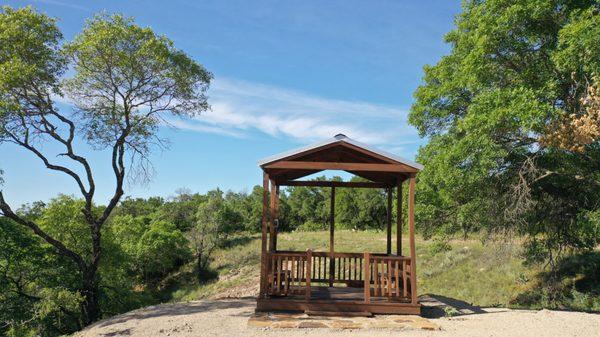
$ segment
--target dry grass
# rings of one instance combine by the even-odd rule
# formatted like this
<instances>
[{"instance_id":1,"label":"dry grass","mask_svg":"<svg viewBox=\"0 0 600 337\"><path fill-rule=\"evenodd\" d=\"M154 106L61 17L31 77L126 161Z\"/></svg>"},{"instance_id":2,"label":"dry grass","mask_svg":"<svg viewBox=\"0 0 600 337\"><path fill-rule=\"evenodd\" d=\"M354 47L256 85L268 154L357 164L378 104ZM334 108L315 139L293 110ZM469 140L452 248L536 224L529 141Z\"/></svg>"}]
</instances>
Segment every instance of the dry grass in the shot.
<instances>
[{"instance_id":1,"label":"dry grass","mask_svg":"<svg viewBox=\"0 0 600 337\"><path fill-rule=\"evenodd\" d=\"M485 244L478 240L454 240L441 247L437 242L424 240L417 238L417 257L420 294L437 294L481 306L507 306L510 300L527 288L537 270L523 266L519 253L519 246L503 243ZM216 297L252 296L258 288L258 276L260 257L260 240L258 234L248 238L239 240L238 244L218 251L211 267L220 274L218 278L199 286L193 283L182 286L172 294L172 300L177 301ZM385 252L385 232L337 230L336 235L336 252ZM328 232L296 232L280 234L278 240L279 249L304 251L309 248L315 251L327 251L329 242ZM408 240L404 237L403 244L405 255L408 250Z\"/></svg>"}]
</instances>

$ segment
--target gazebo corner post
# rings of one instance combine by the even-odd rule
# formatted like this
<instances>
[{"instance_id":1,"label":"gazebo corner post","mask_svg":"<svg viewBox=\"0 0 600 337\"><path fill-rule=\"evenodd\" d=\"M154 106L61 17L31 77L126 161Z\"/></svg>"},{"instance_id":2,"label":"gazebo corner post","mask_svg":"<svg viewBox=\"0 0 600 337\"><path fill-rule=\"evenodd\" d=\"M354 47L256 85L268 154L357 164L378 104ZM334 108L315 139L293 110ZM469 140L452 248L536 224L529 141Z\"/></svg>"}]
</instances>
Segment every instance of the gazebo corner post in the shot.
<instances>
[{"instance_id":1,"label":"gazebo corner post","mask_svg":"<svg viewBox=\"0 0 600 337\"><path fill-rule=\"evenodd\" d=\"M259 298L267 298L267 286L268 278L269 270L268 272L267 249L267 220L268 202L269 180L269 176L267 172L263 171L263 189L262 212L261 225L262 229L261 234L261 274L260 279Z\"/></svg>"},{"instance_id":2,"label":"gazebo corner post","mask_svg":"<svg viewBox=\"0 0 600 337\"><path fill-rule=\"evenodd\" d=\"M396 246L397 250L396 252L397 256L402 256L402 231L403 227L402 210L402 187L403 181L399 179L397 187L397 192L396 196L397 198L397 202L396 211L397 209L396 218L396 222L397 229L396 238L397 244Z\"/></svg>"},{"instance_id":3,"label":"gazebo corner post","mask_svg":"<svg viewBox=\"0 0 600 337\"><path fill-rule=\"evenodd\" d=\"M387 187L389 188L386 188L387 195L386 220L387 232L386 241L387 245L386 248L386 252L388 256L391 255L392 251L392 193L393 191L391 187Z\"/></svg>"},{"instance_id":4,"label":"gazebo corner post","mask_svg":"<svg viewBox=\"0 0 600 337\"><path fill-rule=\"evenodd\" d=\"M280 190L280 185L275 183L275 187L274 206L274 224L275 232L273 240L274 242L274 251L277 251L278 236L279 228L279 208Z\"/></svg>"},{"instance_id":5,"label":"gazebo corner post","mask_svg":"<svg viewBox=\"0 0 600 337\"><path fill-rule=\"evenodd\" d=\"M411 270L410 274L411 304L416 305L417 303L417 291L416 258L415 235L415 222L414 218L415 206L415 198L416 176L412 175L409 181L408 217L409 226L410 252Z\"/></svg>"},{"instance_id":6,"label":"gazebo corner post","mask_svg":"<svg viewBox=\"0 0 600 337\"><path fill-rule=\"evenodd\" d=\"M369 302L370 304L370 290L371 274L370 257L370 253L368 252L364 252L364 302L368 304Z\"/></svg>"},{"instance_id":7,"label":"gazebo corner post","mask_svg":"<svg viewBox=\"0 0 600 337\"><path fill-rule=\"evenodd\" d=\"M305 297L306 301L309 301L311 297L311 292L312 264L312 251L313 250L309 249L306 252L306 260L307 258L306 267L306 286Z\"/></svg>"},{"instance_id":8,"label":"gazebo corner post","mask_svg":"<svg viewBox=\"0 0 600 337\"><path fill-rule=\"evenodd\" d=\"M277 206L276 202L277 194L277 188L276 184L274 180L270 179L270 189L269 200L270 198L269 207L269 216L270 214L269 221L269 252L276 252L276 238L277 232L276 234L277 227L276 229L277 215Z\"/></svg>"},{"instance_id":9,"label":"gazebo corner post","mask_svg":"<svg viewBox=\"0 0 600 337\"><path fill-rule=\"evenodd\" d=\"M335 259L334 255L335 251L334 241L335 225L335 187L333 186L331 187L330 204L330 239L329 262L329 287L333 287L334 283L335 269Z\"/></svg>"}]
</instances>

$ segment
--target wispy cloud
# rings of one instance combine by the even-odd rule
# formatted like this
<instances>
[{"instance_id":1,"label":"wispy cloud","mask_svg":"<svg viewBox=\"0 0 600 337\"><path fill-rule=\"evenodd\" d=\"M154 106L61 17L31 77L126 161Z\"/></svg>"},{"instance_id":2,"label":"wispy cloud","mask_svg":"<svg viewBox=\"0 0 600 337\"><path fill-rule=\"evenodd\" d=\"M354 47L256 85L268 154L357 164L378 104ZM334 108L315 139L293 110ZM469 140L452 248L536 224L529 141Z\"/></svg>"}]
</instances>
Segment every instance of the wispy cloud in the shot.
<instances>
[{"instance_id":1,"label":"wispy cloud","mask_svg":"<svg viewBox=\"0 0 600 337\"><path fill-rule=\"evenodd\" d=\"M83 11L87 11L90 10L86 7L80 5L62 1L54 0L36 0L33 2L57 6L62 7L80 10Z\"/></svg>"},{"instance_id":2,"label":"wispy cloud","mask_svg":"<svg viewBox=\"0 0 600 337\"><path fill-rule=\"evenodd\" d=\"M191 121L177 121L176 127L203 132L220 133L231 136L248 136L254 132L259 132L276 137L290 137L302 142L320 140L331 137L338 133L343 133L351 137L364 142L384 145L388 148L398 148L402 145L419 142L416 131L407 124L407 111L401 108L365 102L330 99L292 90L231 79L218 78L211 86L209 97L212 109Z\"/></svg>"},{"instance_id":3,"label":"wispy cloud","mask_svg":"<svg viewBox=\"0 0 600 337\"><path fill-rule=\"evenodd\" d=\"M275 137L295 139L300 144L329 138L340 133L366 143L378 145L391 152L414 155L418 144L422 142L415 129L407 124L407 110L392 106L356 101L330 99L288 89L226 78L219 78L212 83L209 94L211 109L192 119L167 118L165 122L170 126L183 130L221 135L239 138L249 137L257 133L266 134ZM52 100L65 105L74 105L69 98L55 95Z\"/></svg>"}]
</instances>

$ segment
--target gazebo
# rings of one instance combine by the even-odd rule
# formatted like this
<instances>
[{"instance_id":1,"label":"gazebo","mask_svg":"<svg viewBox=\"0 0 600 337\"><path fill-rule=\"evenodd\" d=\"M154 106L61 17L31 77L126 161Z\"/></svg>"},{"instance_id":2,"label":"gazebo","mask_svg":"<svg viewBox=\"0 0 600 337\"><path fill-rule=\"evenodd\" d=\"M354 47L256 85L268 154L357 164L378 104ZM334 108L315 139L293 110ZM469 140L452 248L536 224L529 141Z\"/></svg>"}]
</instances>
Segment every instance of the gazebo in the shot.
<instances>
[{"instance_id":1,"label":"gazebo","mask_svg":"<svg viewBox=\"0 0 600 337\"><path fill-rule=\"evenodd\" d=\"M260 160L259 165L263 171L263 199L260 292L257 301L257 311L287 310L311 313L353 315L386 314L421 314L417 296L414 209L414 199L416 176L423 166L348 138L341 133L331 139ZM385 254L365 252L336 252L335 247L335 188L379 188L387 191L387 249ZM279 191L281 186L307 186L331 188L329 227L330 240L329 251L283 251L277 249ZM324 170L342 170L369 180L365 182L316 181L299 179ZM402 238L402 185L408 180L408 204L409 256L403 255ZM397 188L397 219L392 219L393 192ZM396 251L392 253L392 222L396 222Z\"/></svg>"}]
</instances>

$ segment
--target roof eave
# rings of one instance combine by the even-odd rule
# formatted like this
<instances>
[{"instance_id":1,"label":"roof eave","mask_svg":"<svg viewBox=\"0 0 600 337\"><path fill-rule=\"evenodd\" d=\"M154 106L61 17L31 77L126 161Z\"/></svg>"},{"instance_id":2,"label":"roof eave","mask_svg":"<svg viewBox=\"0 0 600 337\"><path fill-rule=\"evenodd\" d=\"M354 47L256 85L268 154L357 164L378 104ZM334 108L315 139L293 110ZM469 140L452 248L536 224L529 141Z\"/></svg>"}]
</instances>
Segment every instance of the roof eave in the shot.
<instances>
[{"instance_id":1,"label":"roof eave","mask_svg":"<svg viewBox=\"0 0 600 337\"><path fill-rule=\"evenodd\" d=\"M335 137L319 142L302 147L283 152L275 155L264 158L258 161L258 165L262 168L271 163L282 160L291 156L332 144L345 142L368 151L374 153L392 160L411 167L419 171L421 171L424 167L423 165L388 152L372 147L371 146L354 140L343 135L336 135Z\"/></svg>"}]
</instances>

